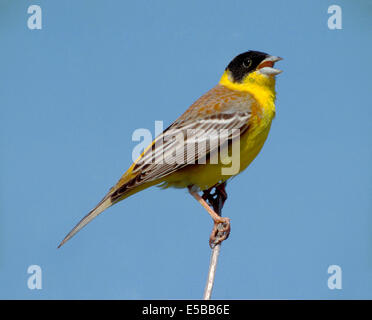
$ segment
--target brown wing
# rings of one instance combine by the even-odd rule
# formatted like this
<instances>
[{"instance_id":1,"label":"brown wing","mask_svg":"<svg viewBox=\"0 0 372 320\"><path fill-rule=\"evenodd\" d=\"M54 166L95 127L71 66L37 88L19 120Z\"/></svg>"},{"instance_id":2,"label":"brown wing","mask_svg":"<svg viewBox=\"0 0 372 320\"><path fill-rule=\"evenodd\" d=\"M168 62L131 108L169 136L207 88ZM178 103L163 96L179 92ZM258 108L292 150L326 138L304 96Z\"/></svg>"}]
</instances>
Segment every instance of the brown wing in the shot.
<instances>
[{"instance_id":1,"label":"brown wing","mask_svg":"<svg viewBox=\"0 0 372 320\"><path fill-rule=\"evenodd\" d=\"M133 178L122 186L112 194L111 198L114 203L119 198L127 191L144 183L161 179L174 172L194 163L205 163L218 149L223 147L221 138L221 132L228 135L223 142L225 144L239 136L248 128L251 115L251 107L253 102L253 98L249 94L231 90L223 86L218 85L200 98L181 116L176 121L154 140L152 147L148 148L132 167L132 170L130 174Z\"/></svg>"}]
</instances>

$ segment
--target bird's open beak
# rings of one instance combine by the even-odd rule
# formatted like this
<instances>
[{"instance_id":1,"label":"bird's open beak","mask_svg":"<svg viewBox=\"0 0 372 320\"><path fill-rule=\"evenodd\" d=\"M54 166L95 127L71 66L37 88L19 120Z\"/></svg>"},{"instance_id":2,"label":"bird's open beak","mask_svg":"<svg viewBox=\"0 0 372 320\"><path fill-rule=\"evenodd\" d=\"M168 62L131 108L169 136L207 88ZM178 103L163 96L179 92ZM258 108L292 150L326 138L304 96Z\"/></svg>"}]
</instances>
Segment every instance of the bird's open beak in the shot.
<instances>
[{"instance_id":1,"label":"bird's open beak","mask_svg":"<svg viewBox=\"0 0 372 320\"><path fill-rule=\"evenodd\" d=\"M274 76L279 74L283 71L272 67L276 64L274 63L282 60L283 60L283 58L276 56L269 56L261 62L257 68L258 72L262 74L270 76Z\"/></svg>"}]
</instances>

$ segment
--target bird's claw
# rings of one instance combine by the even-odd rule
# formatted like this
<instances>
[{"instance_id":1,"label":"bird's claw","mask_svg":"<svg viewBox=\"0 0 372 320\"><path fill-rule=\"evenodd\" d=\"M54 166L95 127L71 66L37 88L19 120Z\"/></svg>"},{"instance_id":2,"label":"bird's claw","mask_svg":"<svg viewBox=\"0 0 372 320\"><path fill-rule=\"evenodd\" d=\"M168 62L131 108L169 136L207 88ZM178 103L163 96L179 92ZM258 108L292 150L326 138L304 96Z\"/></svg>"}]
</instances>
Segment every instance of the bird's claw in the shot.
<instances>
[{"instance_id":1,"label":"bird's claw","mask_svg":"<svg viewBox=\"0 0 372 320\"><path fill-rule=\"evenodd\" d=\"M230 219L225 217L219 221L215 221L213 229L210 237L209 244L212 249L217 245L221 243L229 237L230 232L231 228L230 227Z\"/></svg>"}]
</instances>

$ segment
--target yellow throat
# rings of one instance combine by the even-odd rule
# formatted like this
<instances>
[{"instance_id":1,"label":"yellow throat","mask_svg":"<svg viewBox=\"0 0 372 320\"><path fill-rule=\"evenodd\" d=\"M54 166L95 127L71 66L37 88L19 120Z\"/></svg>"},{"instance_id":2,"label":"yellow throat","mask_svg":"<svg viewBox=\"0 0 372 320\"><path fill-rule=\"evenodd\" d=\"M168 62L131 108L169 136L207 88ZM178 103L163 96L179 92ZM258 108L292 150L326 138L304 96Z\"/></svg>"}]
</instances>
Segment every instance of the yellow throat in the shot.
<instances>
[{"instance_id":1,"label":"yellow throat","mask_svg":"<svg viewBox=\"0 0 372 320\"><path fill-rule=\"evenodd\" d=\"M275 104L274 104L276 95L275 88L275 78L260 74L256 72L249 73L241 82L232 82L230 74L229 76L229 71L225 71L222 76L219 83L224 86L232 90L243 91L248 92L253 95L262 108L267 112L272 112L275 116Z\"/></svg>"}]
</instances>

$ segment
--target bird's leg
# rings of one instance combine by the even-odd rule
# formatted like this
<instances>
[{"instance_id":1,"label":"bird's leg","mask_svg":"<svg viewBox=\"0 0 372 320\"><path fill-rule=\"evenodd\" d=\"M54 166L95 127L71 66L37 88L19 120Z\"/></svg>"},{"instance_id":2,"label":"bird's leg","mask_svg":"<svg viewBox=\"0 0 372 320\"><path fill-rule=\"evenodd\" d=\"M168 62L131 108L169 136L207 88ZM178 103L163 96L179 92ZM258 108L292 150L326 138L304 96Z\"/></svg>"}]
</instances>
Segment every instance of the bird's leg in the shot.
<instances>
[{"instance_id":1,"label":"bird's leg","mask_svg":"<svg viewBox=\"0 0 372 320\"><path fill-rule=\"evenodd\" d=\"M220 215L225 202L227 198L227 194L225 189L226 183L222 183L215 186L215 192L212 194L210 194L210 190L208 190L210 195L209 198L209 202L213 207L215 212ZM212 249L217 243L218 244L227 239L230 233L230 222L228 219L228 223L216 224L214 226L210 240L210 245Z\"/></svg>"},{"instance_id":2,"label":"bird's leg","mask_svg":"<svg viewBox=\"0 0 372 320\"><path fill-rule=\"evenodd\" d=\"M202 198L208 202L206 203L208 203L214 207L213 205L215 200L214 198L214 194L211 193L211 192L214 187L212 187L208 189L203 191Z\"/></svg>"},{"instance_id":3,"label":"bird's leg","mask_svg":"<svg viewBox=\"0 0 372 320\"><path fill-rule=\"evenodd\" d=\"M202 198L208 202L213 208L216 213L220 215L220 211L221 211L227 198L227 193L225 189L226 185L226 183L222 183L214 186L208 189L203 191L203 193ZM212 193L211 192L214 187L216 192ZM220 205L220 199L219 199L220 197L222 202Z\"/></svg>"},{"instance_id":4,"label":"bird's leg","mask_svg":"<svg viewBox=\"0 0 372 320\"><path fill-rule=\"evenodd\" d=\"M212 218L214 222L214 226L210 238L209 243L212 248L216 245L227 239L230 233L230 219L226 217L221 217L220 214L223 204L227 197L225 189L224 190L225 185L224 183L222 187L218 186L213 194L210 193L212 188L203 192L203 196L201 196L189 186L189 191L192 196L205 208ZM206 200L213 206L214 210L209 206ZM220 200L222 201L220 205Z\"/></svg>"},{"instance_id":5,"label":"bird's leg","mask_svg":"<svg viewBox=\"0 0 372 320\"><path fill-rule=\"evenodd\" d=\"M217 196L217 200L220 196L221 198L222 203L220 209L221 211L223 207L225 202L227 199L228 198L227 193L225 189L226 186L226 182L220 184L215 187L215 193ZM214 209L217 211L218 211L218 209ZM216 204L218 203L217 201Z\"/></svg>"}]
</instances>

